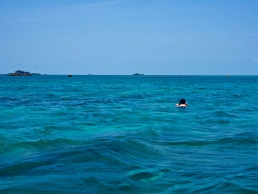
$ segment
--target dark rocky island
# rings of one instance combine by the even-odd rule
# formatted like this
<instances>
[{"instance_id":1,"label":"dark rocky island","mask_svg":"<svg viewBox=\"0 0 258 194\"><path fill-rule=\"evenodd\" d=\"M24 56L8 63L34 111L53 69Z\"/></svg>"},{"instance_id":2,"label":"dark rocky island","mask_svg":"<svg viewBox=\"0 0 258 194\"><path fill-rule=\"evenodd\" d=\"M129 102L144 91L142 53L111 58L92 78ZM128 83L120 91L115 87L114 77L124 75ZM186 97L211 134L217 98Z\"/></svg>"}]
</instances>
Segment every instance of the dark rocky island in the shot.
<instances>
[{"instance_id":1,"label":"dark rocky island","mask_svg":"<svg viewBox=\"0 0 258 194\"><path fill-rule=\"evenodd\" d=\"M143 76L144 74L135 73L135 74L132 75L134 76Z\"/></svg>"},{"instance_id":2,"label":"dark rocky island","mask_svg":"<svg viewBox=\"0 0 258 194\"><path fill-rule=\"evenodd\" d=\"M24 71L18 70L13 73L9 73L6 75L11 76L28 76L37 75L41 75L38 73L32 73Z\"/></svg>"}]
</instances>

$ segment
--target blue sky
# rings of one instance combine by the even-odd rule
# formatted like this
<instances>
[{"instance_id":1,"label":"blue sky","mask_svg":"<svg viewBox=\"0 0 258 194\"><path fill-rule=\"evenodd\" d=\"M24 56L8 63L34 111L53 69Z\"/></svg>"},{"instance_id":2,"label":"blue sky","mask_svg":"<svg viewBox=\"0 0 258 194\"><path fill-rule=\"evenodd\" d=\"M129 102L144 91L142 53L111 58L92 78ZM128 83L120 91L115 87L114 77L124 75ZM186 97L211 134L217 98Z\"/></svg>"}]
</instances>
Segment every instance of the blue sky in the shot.
<instances>
[{"instance_id":1,"label":"blue sky","mask_svg":"<svg viewBox=\"0 0 258 194\"><path fill-rule=\"evenodd\" d=\"M19 69L27 71L48 74L87 74L110 75L129 75L137 72L151 75L258 75L258 0L218 0L214 1L198 0L154 0L102 0L88 1L76 0L72 1L56 0L46 0L42 1L32 0L0 0L0 73L9 73Z\"/></svg>"}]
</instances>

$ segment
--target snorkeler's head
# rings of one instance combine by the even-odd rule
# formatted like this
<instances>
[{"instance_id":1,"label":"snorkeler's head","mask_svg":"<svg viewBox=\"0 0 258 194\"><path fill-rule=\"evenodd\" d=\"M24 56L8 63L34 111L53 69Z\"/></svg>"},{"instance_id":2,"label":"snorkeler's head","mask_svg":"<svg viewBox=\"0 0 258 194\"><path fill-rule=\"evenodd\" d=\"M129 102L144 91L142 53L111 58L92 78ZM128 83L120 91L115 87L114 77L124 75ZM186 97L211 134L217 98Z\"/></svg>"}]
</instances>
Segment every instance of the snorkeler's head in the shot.
<instances>
[{"instance_id":1,"label":"snorkeler's head","mask_svg":"<svg viewBox=\"0 0 258 194\"><path fill-rule=\"evenodd\" d=\"M186 100L183 98L182 97L179 101L179 105L182 104L186 104Z\"/></svg>"}]
</instances>

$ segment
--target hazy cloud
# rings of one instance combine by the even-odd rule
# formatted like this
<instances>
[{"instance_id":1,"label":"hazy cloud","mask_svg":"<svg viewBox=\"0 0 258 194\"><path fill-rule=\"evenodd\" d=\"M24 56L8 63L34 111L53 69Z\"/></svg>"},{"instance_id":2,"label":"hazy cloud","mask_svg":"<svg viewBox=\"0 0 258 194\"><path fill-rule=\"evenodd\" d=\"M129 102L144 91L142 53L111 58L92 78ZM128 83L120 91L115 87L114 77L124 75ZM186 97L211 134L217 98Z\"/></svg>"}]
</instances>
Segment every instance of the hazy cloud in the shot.
<instances>
[{"instance_id":1,"label":"hazy cloud","mask_svg":"<svg viewBox=\"0 0 258 194\"><path fill-rule=\"evenodd\" d=\"M69 9L75 9L84 8L97 7L101 7L113 5L117 4L122 2L122 0L115 0L111 1L103 2L93 3L87 4L77 5L64 7L62 8Z\"/></svg>"},{"instance_id":2,"label":"hazy cloud","mask_svg":"<svg viewBox=\"0 0 258 194\"><path fill-rule=\"evenodd\" d=\"M55 7L32 9L34 10L28 10L24 12L19 13L20 17L14 17L6 15L3 17L0 16L0 22L6 23L17 22L38 22L55 21L59 21L58 16L65 12L65 11L74 10L82 10L100 7L110 6L118 4L123 2L123 0L111 0L109 1L105 1L107 2L102 1L94 3L89 3L73 5L59 6Z\"/></svg>"}]
</instances>

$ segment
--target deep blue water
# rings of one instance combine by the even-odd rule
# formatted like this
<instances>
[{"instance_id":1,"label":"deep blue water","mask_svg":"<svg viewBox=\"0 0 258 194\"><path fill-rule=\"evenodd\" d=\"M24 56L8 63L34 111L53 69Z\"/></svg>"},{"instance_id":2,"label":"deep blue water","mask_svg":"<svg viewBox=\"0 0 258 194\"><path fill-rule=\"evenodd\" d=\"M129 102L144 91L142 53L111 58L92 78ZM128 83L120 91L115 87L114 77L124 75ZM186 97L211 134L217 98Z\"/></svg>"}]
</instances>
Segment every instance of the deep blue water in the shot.
<instances>
[{"instance_id":1,"label":"deep blue water","mask_svg":"<svg viewBox=\"0 0 258 194\"><path fill-rule=\"evenodd\" d=\"M16 77L0 76L0 193L109 193L258 193L258 76L95 76L75 76L71 78L64 76L44 76ZM174 108L179 99L184 97L189 104L189 108Z\"/></svg>"}]
</instances>

